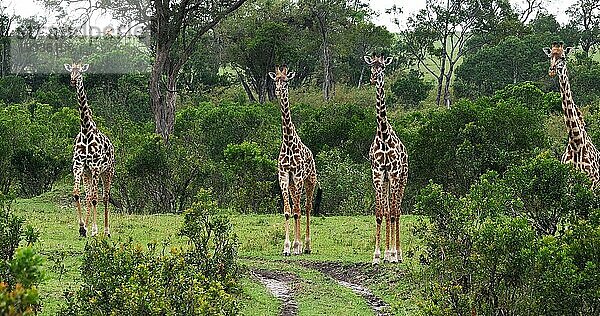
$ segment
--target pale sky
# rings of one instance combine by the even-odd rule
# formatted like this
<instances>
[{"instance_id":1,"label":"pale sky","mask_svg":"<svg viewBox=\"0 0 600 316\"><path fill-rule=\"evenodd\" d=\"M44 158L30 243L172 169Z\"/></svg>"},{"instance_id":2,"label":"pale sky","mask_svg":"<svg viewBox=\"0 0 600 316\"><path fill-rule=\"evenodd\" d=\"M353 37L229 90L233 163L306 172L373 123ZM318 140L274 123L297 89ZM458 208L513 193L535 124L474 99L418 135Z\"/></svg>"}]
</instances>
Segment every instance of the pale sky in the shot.
<instances>
[{"instance_id":1,"label":"pale sky","mask_svg":"<svg viewBox=\"0 0 600 316\"><path fill-rule=\"evenodd\" d=\"M402 8L403 14L399 17L401 22L403 18L411 15L421 9L425 8L425 0L370 0L369 2L372 9L381 14L375 20L376 24L386 26L391 32L397 32L398 28L392 23L393 16L385 14L385 10L395 5ZM35 15L52 15L44 7L34 0L0 0L0 5L8 7L8 12L16 14L25 17L29 17ZM559 22L564 25L567 21L567 17L564 11L569 6L577 0L551 0L547 8L548 13L556 15ZM110 18L98 16L92 19L91 24L99 27L103 27L110 24ZM509 0L514 4L524 3L525 0Z\"/></svg>"}]
</instances>

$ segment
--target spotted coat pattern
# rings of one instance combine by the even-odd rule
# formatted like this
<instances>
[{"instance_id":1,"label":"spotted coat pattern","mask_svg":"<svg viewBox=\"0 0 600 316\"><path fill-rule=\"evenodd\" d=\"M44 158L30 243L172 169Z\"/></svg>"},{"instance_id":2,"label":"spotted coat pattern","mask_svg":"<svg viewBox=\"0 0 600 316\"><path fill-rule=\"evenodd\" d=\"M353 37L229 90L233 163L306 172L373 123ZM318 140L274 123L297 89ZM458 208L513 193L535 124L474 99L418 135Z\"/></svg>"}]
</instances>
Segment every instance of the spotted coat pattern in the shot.
<instances>
[{"instance_id":1,"label":"spotted coat pattern","mask_svg":"<svg viewBox=\"0 0 600 316\"><path fill-rule=\"evenodd\" d=\"M75 139L73 154L73 163L74 185L73 194L77 209L80 227L79 231L81 236L86 236L90 213L92 211L93 217L92 236L97 234L96 216L98 197L98 186L101 179L103 186L104 218L104 231L106 235L110 235L108 216L108 205L110 193L110 187L115 170L114 147L108 137L99 131L92 117L92 113L88 104L83 82L83 72L87 71L88 65L66 64L65 69L71 73L71 85L76 88L79 105L80 119L80 130ZM82 179L86 195L85 199L87 214L84 221L81 210L80 195L79 189Z\"/></svg>"},{"instance_id":2,"label":"spotted coat pattern","mask_svg":"<svg viewBox=\"0 0 600 316\"><path fill-rule=\"evenodd\" d=\"M565 48L561 42L554 42L551 48L544 49L550 59L550 64L549 75L552 77L558 75L559 86L562 98L562 107L568 134L568 143L564 153L561 158L562 163L572 163L574 167L586 173L592 181L594 188L600 180L600 155L585 128L585 123L581 112L574 102L567 71L566 59L572 48L570 47Z\"/></svg>"},{"instance_id":3,"label":"spotted coat pattern","mask_svg":"<svg viewBox=\"0 0 600 316\"><path fill-rule=\"evenodd\" d=\"M276 72L270 72L269 76L275 81L275 92L279 99L282 118L282 142L278 159L278 178L284 205L285 225L285 238L283 255L290 255L289 224L289 218L292 214L295 220L293 254L302 254L302 246L300 239L301 194L304 188L306 192L306 234L304 246L304 253L310 253L311 249L310 238L310 213L312 209L313 194L317 183L317 176L314 158L312 152L301 140L292 121L289 107L288 86L288 81L294 77L295 73L289 72L286 66L276 67ZM290 195L293 204L290 206Z\"/></svg>"},{"instance_id":4,"label":"spotted coat pattern","mask_svg":"<svg viewBox=\"0 0 600 316\"><path fill-rule=\"evenodd\" d=\"M365 61L371 68L371 83L376 85L376 91L377 131L369 152L369 157L371 164L373 183L376 196L376 207L375 211L376 221L376 243L373 258L373 263L379 263L380 257L380 237L381 225L384 218L386 226L386 241L384 257L384 261L397 262L402 260L402 253L400 243L400 227L401 203L408 177L408 157L405 147L393 129L387 118L384 87L384 74L385 66L392 62L392 58L363 56Z\"/></svg>"}]
</instances>

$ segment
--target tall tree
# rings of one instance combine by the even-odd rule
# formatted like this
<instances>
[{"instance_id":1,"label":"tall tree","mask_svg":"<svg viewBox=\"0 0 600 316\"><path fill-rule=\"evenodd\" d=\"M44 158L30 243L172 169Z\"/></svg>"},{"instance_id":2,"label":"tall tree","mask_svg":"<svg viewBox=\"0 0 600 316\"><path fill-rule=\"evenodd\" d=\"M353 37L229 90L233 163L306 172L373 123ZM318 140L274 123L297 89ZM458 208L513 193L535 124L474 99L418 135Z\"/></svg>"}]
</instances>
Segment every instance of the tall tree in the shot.
<instances>
[{"instance_id":1,"label":"tall tree","mask_svg":"<svg viewBox=\"0 0 600 316\"><path fill-rule=\"evenodd\" d=\"M241 6L247 0L128 0L122 1L98 0L45 0L47 5L54 7L63 7L67 5L79 7L84 6L90 12L97 10L102 10L111 14L125 25L132 26L139 25L150 31L150 41L153 60L149 85L152 107L156 126L154 130L166 140L173 131L175 116L175 104L177 92L177 81L179 72L193 54L203 35L211 30L225 17Z\"/></svg>"},{"instance_id":2,"label":"tall tree","mask_svg":"<svg viewBox=\"0 0 600 316\"><path fill-rule=\"evenodd\" d=\"M359 0L300 0L299 4L303 11L311 18L314 23L315 28L321 42L321 58L323 75L322 84L323 96L325 100L329 100L333 97L335 92L334 61L334 43L333 36L349 24L356 24L356 14L365 8Z\"/></svg>"},{"instance_id":3,"label":"tall tree","mask_svg":"<svg viewBox=\"0 0 600 316\"><path fill-rule=\"evenodd\" d=\"M449 108L451 104L450 86L457 63L466 54L477 49L490 41L505 20L514 18L514 14L508 1L502 0L427 0L427 7L408 19L408 30L404 32L404 38L412 56L416 60L418 65L434 76L437 82L437 95L436 102L440 106L443 96L444 105Z\"/></svg>"},{"instance_id":4,"label":"tall tree","mask_svg":"<svg viewBox=\"0 0 600 316\"><path fill-rule=\"evenodd\" d=\"M587 56L590 56L590 52L594 46L600 43L600 2L597 0L579 0L567 9L567 13L570 19L569 25L578 30L580 34L579 43Z\"/></svg>"}]
</instances>

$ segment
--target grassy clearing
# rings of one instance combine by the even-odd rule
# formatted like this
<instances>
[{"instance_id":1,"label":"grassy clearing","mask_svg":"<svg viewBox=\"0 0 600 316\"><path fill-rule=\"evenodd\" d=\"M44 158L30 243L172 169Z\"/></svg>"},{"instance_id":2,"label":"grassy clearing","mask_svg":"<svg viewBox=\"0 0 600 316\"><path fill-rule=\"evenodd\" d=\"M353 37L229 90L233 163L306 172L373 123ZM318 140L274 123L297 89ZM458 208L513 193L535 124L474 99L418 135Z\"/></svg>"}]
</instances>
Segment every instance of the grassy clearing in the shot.
<instances>
[{"instance_id":1,"label":"grassy clearing","mask_svg":"<svg viewBox=\"0 0 600 316\"><path fill-rule=\"evenodd\" d=\"M299 276L296 299L299 305L299 315L373 315L366 302L350 291L316 270L309 269L293 263L301 260L352 262L370 262L374 243L374 217L367 216L311 217L311 224L313 254L289 257L284 262L281 255L284 237L284 215L250 215L228 214L240 243L239 251L242 265L249 269L253 267L289 271ZM79 283L82 252L87 239L78 237L78 226L74 207L65 201L59 203L51 194L31 199L17 200L14 205L15 212L40 232L40 240L35 246L37 251L45 257L46 282L40 286L43 305L42 315L54 315L63 303L63 292L75 290ZM132 215L115 213L110 216L112 238L116 240L126 240L130 238L141 245L151 242L164 242L170 245L180 245L184 242L177 234L182 224L182 216L165 214L157 215ZM253 277L244 276L241 281L243 292L240 308L243 315L276 315L280 303ZM418 254L420 242L410 232L420 218L412 216L404 216L402 223L402 242L405 254ZM382 282L381 286L374 286L373 291L393 305L399 299L406 300L410 298L399 298L395 288L391 288ZM408 269L415 264L417 255L405 256L407 260L396 269ZM98 217L99 231L103 232L103 219Z\"/></svg>"}]
</instances>

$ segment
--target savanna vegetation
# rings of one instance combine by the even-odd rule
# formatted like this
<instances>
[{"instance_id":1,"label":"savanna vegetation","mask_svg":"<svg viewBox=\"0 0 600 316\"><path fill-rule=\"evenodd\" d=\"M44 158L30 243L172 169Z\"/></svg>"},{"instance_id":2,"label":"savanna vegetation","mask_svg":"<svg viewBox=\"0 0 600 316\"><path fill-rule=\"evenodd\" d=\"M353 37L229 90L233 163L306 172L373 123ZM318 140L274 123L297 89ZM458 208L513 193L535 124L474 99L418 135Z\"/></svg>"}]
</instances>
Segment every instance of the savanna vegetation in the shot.
<instances>
[{"instance_id":1,"label":"savanna vegetation","mask_svg":"<svg viewBox=\"0 0 600 316\"><path fill-rule=\"evenodd\" d=\"M559 161L567 141L557 81L548 76L549 59L541 50L559 39L577 50L567 61L575 103L582 109L590 139L600 144L600 7L596 1L578 0L565 11L570 21L562 24L544 9L546 1L530 0L524 8L503 0L475 1L427 1L427 8L410 16L401 15L401 7L390 7L388 14L402 19L398 34L374 23L376 15L367 2L339 0L154 1L142 8L139 1L98 1L91 9L109 13L121 23L138 22L140 33L124 35L115 30L82 38L76 0L44 0L39 3L60 13L56 27L48 28L44 17L18 17L3 9L0 15L0 278L0 315L58 314L63 315L277 315L280 304L257 279L257 271L282 271L293 285L299 315L368 315L374 313L362 297L342 286L323 264L332 264L364 276L361 283L399 315L600 315L600 197L584 174ZM375 133L375 90L369 83L370 70L361 58L372 53L395 57L386 70L387 116L409 153L410 174L403 202L402 239L405 260L400 265L360 265L370 261L374 237L374 195L367 153ZM112 237L78 238L76 217L73 205L71 163L73 140L80 128L77 95L61 65L76 60L91 64L83 80L96 123L115 145L116 172L111 201ZM285 259L280 255L284 237L281 195L277 179L277 157L281 140L281 116L272 81L267 74L277 64L287 64L297 76L289 82L292 119L302 140L314 153L322 196L320 212L312 217L313 254Z\"/></svg>"}]
</instances>

